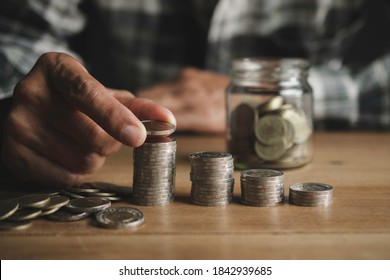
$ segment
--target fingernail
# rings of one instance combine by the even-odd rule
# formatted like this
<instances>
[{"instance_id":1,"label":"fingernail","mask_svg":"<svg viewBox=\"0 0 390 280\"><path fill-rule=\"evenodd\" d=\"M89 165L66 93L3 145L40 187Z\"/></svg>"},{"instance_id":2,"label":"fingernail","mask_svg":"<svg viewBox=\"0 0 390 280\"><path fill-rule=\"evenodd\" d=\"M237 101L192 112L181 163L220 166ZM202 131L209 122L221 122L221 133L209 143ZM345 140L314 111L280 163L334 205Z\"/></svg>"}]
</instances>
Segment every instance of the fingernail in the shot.
<instances>
[{"instance_id":1,"label":"fingernail","mask_svg":"<svg viewBox=\"0 0 390 280\"><path fill-rule=\"evenodd\" d=\"M146 131L144 127L138 127L131 125L129 125L123 130L121 139L123 143L133 147L137 147L143 144L145 140L146 136Z\"/></svg>"},{"instance_id":2,"label":"fingernail","mask_svg":"<svg viewBox=\"0 0 390 280\"><path fill-rule=\"evenodd\" d=\"M170 123L174 124L176 127L177 123L176 119L174 115L169 109L165 108L164 108L166 111L166 115L168 116L168 120L166 120Z\"/></svg>"}]
</instances>

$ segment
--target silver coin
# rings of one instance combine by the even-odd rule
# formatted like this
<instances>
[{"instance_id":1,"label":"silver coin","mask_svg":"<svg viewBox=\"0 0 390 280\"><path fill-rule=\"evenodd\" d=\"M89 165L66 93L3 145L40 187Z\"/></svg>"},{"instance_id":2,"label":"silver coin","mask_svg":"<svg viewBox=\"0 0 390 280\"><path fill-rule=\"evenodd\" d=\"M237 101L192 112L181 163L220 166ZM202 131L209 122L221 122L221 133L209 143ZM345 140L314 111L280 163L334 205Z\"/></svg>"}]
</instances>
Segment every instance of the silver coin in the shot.
<instances>
[{"instance_id":1,"label":"silver coin","mask_svg":"<svg viewBox=\"0 0 390 280\"><path fill-rule=\"evenodd\" d=\"M123 198L120 196L106 196L108 197L104 197L107 199L111 201L111 202L116 201L121 201Z\"/></svg>"},{"instance_id":2,"label":"silver coin","mask_svg":"<svg viewBox=\"0 0 390 280\"><path fill-rule=\"evenodd\" d=\"M41 209L33 208L25 208L21 209L18 209L14 214L9 217L8 218L9 221L20 221L29 220L33 219L37 217L41 214L42 210Z\"/></svg>"},{"instance_id":3,"label":"silver coin","mask_svg":"<svg viewBox=\"0 0 390 280\"><path fill-rule=\"evenodd\" d=\"M61 193L66 196L70 198L76 199L77 198L84 198L85 196L78 194L70 192L65 190L61 190Z\"/></svg>"},{"instance_id":4,"label":"silver coin","mask_svg":"<svg viewBox=\"0 0 390 280\"><path fill-rule=\"evenodd\" d=\"M240 203L247 206L260 207L264 207L275 206L281 203L283 201L278 202L264 203L249 202L244 200L241 200Z\"/></svg>"},{"instance_id":5,"label":"silver coin","mask_svg":"<svg viewBox=\"0 0 390 280\"><path fill-rule=\"evenodd\" d=\"M111 207L96 213L96 220L100 226L108 228L134 228L140 226L144 221L144 217L143 212L136 208L126 207Z\"/></svg>"},{"instance_id":6,"label":"silver coin","mask_svg":"<svg viewBox=\"0 0 390 280\"><path fill-rule=\"evenodd\" d=\"M109 207L111 205L111 201L107 199L99 197L86 197L84 198L80 198L71 200L66 207L70 210L76 212L86 212L90 213L100 211L104 209Z\"/></svg>"},{"instance_id":7,"label":"silver coin","mask_svg":"<svg viewBox=\"0 0 390 280\"><path fill-rule=\"evenodd\" d=\"M146 129L147 133L147 135L154 136L168 136L173 133L176 129L176 127L174 124L166 122L155 120L144 120L142 122Z\"/></svg>"},{"instance_id":8,"label":"silver coin","mask_svg":"<svg viewBox=\"0 0 390 280\"><path fill-rule=\"evenodd\" d=\"M322 183L308 182L304 183L297 183L290 186L289 189L296 192L303 193L324 193L333 191L333 187L330 185Z\"/></svg>"},{"instance_id":9,"label":"silver coin","mask_svg":"<svg viewBox=\"0 0 390 280\"><path fill-rule=\"evenodd\" d=\"M112 183L106 182L90 182L86 183L83 183L89 185L93 188L94 188L105 191L114 192L119 195L124 196L126 196L131 195L132 191L132 189L131 187L118 185Z\"/></svg>"},{"instance_id":10,"label":"silver coin","mask_svg":"<svg viewBox=\"0 0 390 280\"><path fill-rule=\"evenodd\" d=\"M194 200L192 200L192 203L199 206L206 206L210 207L217 206L225 206L231 203L231 201L215 202L206 202Z\"/></svg>"},{"instance_id":11,"label":"silver coin","mask_svg":"<svg viewBox=\"0 0 390 280\"><path fill-rule=\"evenodd\" d=\"M222 152L214 152L206 151L202 151L200 152L196 152L189 155L190 159L196 161L210 161L228 160L232 158L232 156L230 153Z\"/></svg>"},{"instance_id":12,"label":"silver coin","mask_svg":"<svg viewBox=\"0 0 390 280\"><path fill-rule=\"evenodd\" d=\"M45 210L46 210L54 208L59 208L68 204L70 200L67 196L57 195L53 195L55 196L50 196L50 199L48 203L41 208Z\"/></svg>"},{"instance_id":13,"label":"silver coin","mask_svg":"<svg viewBox=\"0 0 390 280\"><path fill-rule=\"evenodd\" d=\"M139 147L137 149L141 148L157 146L160 148L165 147L171 147L176 145L176 139L171 137L166 137L160 136L162 137L147 137L144 143Z\"/></svg>"},{"instance_id":14,"label":"silver coin","mask_svg":"<svg viewBox=\"0 0 390 280\"><path fill-rule=\"evenodd\" d=\"M49 215L59 210L60 209L62 208L60 207L56 208L51 208L45 209L41 209L40 217Z\"/></svg>"},{"instance_id":15,"label":"silver coin","mask_svg":"<svg viewBox=\"0 0 390 280\"><path fill-rule=\"evenodd\" d=\"M297 193L290 191L289 194L289 196L294 198L301 199L328 199L333 197L333 196L332 192L320 193L321 194L309 193Z\"/></svg>"},{"instance_id":16,"label":"silver coin","mask_svg":"<svg viewBox=\"0 0 390 280\"><path fill-rule=\"evenodd\" d=\"M21 208L31 207L35 208L39 208L42 207L49 202L50 198L50 196L46 194L28 194L30 195L25 195L18 198L17 199Z\"/></svg>"},{"instance_id":17,"label":"silver coin","mask_svg":"<svg viewBox=\"0 0 390 280\"><path fill-rule=\"evenodd\" d=\"M86 194L87 197L93 197L91 196L98 197L108 197L112 196L111 197L116 195L116 193L114 192L110 192L106 191L108 192L98 191L100 192L90 193Z\"/></svg>"},{"instance_id":18,"label":"silver coin","mask_svg":"<svg viewBox=\"0 0 390 280\"><path fill-rule=\"evenodd\" d=\"M66 191L77 194L90 193L98 192L101 190L99 189L94 187L88 184L83 184L79 186L74 186L68 187L64 190Z\"/></svg>"},{"instance_id":19,"label":"silver coin","mask_svg":"<svg viewBox=\"0 0 390 280\"><path fill-rule=\"evenodd\" d=\"M53 213L46 216L45 217L50 220L55 221L64 222L68 222L80 220L89 216L91 214L86 212L72 213L68 211L63 208L62 208L57 211Z\"/></svg>"},{"instance_id":20,"label":"silver coin","mask_svg":"<svg viewBox=\"0 0 390 280\"><path fill-rule=\"evenodd\" d=\"M270 177L276 177L283 176L283 172L278 170L268 169L249 169L241 172L241 177L245 179L255 178Z\"/></svg>"},{"instance_id":21,"label":"silver coin","mask_svg":"<svg viewBox=\"0 0 390 280\"><path fill-rule=\"evenodd\" d=\"M2 220L7 218L12 215L18 210L19 206L19 204L17 200L1 200L0 203L0 220Z\"/></svg>"}]
</instances>

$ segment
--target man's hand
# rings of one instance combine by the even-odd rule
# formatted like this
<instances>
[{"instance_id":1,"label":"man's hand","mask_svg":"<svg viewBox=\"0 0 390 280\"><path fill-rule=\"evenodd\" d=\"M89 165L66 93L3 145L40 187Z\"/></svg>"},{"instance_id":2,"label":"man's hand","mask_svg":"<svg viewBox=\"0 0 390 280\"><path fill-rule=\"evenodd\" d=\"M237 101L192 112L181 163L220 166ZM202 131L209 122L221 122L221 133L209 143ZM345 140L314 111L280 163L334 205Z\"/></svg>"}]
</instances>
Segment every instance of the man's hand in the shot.
<instances>
[{"instance_id":1,"label":"man's hand","mask_svg":"<svg viewBox=\"0 0 390 280\"><path fill-rule=\"evenodd\" d=\"M157 102L161 105L171 110L178 120L178 130L219 133L224 131L226 126L225 91L230 81L228 77L211 72L198 70L193 68L188 68L183 70L177 79L168 82L162 83L142 91L138 93L139 96L149 98Z\"/></svg>"},{"instance_id":2,"label":"man's hand","mask_svg":"<svg viewBox=\"0 0 390 280\"><path fill-rule=\"evenodd\" d=\"M176 123L174 116L170 111L149 100L135 97L128 92L110 89L106 88L93 78L80 63L70 56L59 53L49 53L42 56L31 71L15 88L13 98L14 105L4 124L2 152L1 157L3 162L16 176L25 181L32 181L57 187L73 185L82 182L83 175L96 171L103 165L105 158L120 149L121 143L135 147L140 145L145 141L146 131L140 120L145 119L154 119Z\"/></svg>"}]
</instances>

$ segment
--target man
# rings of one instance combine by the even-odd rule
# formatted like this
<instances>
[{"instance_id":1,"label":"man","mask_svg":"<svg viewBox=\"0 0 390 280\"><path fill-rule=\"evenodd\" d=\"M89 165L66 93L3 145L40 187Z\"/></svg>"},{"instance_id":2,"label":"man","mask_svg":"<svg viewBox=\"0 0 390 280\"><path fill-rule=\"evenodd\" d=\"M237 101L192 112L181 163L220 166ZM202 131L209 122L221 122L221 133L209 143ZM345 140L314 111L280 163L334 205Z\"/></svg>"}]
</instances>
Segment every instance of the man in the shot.
<instances>
[{"instance_id":1,"label":"man","mask_svg":"<svg viewBox=\"0 0 390 280\"><path fill-rule=\"evenodd\" d=\"M0 96L5 98L13 95L13 106L3 127L2 162L20 178L53 185L70 185L80 182L84 174L98 170L106 157L116 151L121 143L132 146L141 145L146 135L138 120L149 118L175 122L173 115L178 119L178 129L208 132L222 132L225 126L224 91L229 82L228 73L232 59L239 57L261 56L302 57L309 59L312 64L310 76L315 98L315 115L320 124L328 123L350 127L390 128L390 37L385 27L390 25L390 6L387 0L334 1L324 0L312 1L300 0L278 1L256 0L192 0L185 1L163 0L115 0L29 1L18 0L0 4ZM153 99L156 103L132 96L129 92L115 89L131 90L137 96Z\"/></svg>"}]
</instances>

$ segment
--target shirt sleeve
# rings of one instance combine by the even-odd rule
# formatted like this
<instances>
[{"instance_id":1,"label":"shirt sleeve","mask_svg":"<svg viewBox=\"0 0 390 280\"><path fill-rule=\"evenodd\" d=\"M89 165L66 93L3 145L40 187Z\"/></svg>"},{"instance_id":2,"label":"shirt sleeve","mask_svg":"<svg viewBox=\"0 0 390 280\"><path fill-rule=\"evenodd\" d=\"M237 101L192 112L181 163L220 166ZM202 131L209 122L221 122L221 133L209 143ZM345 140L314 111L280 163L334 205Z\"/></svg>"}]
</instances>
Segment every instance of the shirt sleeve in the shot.
<instances>
[{"instance_id":1,"label":"shirt sleeve","mask_svg":"<svg viewBox=\"0 0 390 280\"><path fill-rule=\"evenodd\" d=\"M210 68L219 72L229 73L230 62L235 58L250 57L299 57L308 59L311 64L309 75L309 81L313 89L315 122L319 128L355 128L390 129L390 37L385 27L390 25L390 2L385 0L371 1L367 0L349 1L318 1L276 0L272 1L250 0L235 1L231 0L221 0L216 8L209 33L208 64Z\"/></svg>"},{"instance_id":2,"label":"shirt sleeve","mask_svg":"<svg viewBox=\"0 0 390 280\"><path fill-rule=\"evenodd\" d=\"M390 52L389 52L360 69L356 72L347 67L336 64L316 65L311 68L309 77L309 81L313 89L314 107L314 117L319 128L339 127L383 129L390 128Z\"/></svg>"},{"instance_id":3,"label":"shirt sleeve","mask_svg":"<svg viewBox=\"0 0 390 280\"><path fill-rule=\"evenodd\" d=\"M83 29L85 21L84 17L79 10L79 0L73 0L65 1L57 0L45 1L39 0L35 1L17 0L12 1L0 1L0 99L11 96L14 87L19 80L30 71L37 60L43 53L51 51L64 52L79 58L77 54L71 51L68 42L69 38L78 33Z\"/></svg>"}]
</instances>

